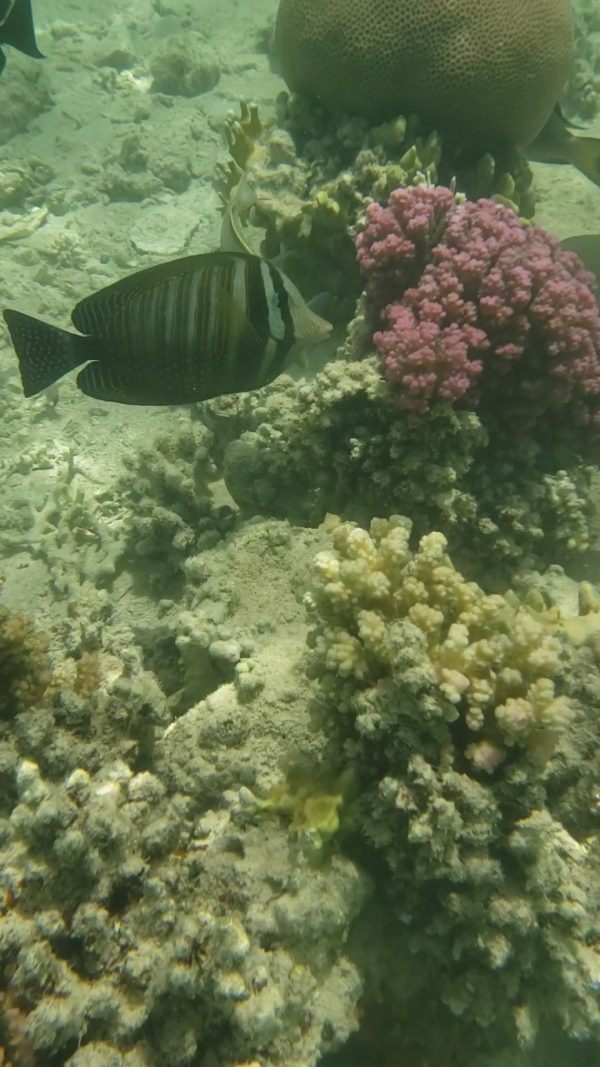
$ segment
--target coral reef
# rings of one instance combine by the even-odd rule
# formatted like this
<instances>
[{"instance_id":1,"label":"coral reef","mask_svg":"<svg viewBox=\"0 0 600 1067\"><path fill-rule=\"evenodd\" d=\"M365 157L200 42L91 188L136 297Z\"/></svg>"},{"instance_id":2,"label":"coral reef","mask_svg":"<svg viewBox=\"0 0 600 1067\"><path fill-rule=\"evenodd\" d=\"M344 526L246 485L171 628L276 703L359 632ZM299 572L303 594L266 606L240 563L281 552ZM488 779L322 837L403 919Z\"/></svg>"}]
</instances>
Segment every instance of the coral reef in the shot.
<instances>
[{"instance_id":1,"label":"coral reef","mask_svg":"<svg viewBox=\"0 0 600 1067\"><path fill-rule=\"evenodd\" d=\"M335 675L340 715L353 703L355 732L375 745L390 742L396 726L366 700L363 720L355 690L376 690L379 682L393 674L401 662L413 664L415 676L415 715L420 715L437 746L455 749L458 766L468 763L474 771L494 772L515 746L523 747L531 761L542 766L551 755L572 714L567 700L555 693L555 680L561 669L560 643L551 625L498 594L486 595L476 583L466 581L446 555L447 540L438 532L423 536L414 555L409 548L411 524L405 519L372 520L370 533L352 524L337 524L332 531L333 551L316 556L312 605L322 620L313 641L312 665L321 676Z\"/></svg>"},{"instance_id":2,"label":"coral reef","mask_svg":"<svg viewBox=\"0 0 600 1067\"><path fill-rule=\"evenodd\" d=\"M597 742L598 675L594 703L582 706L567 692L574 664L572 647L560 638L556 616L535 614L510 596L489 596L454 569L440 534L428 534L412 552L406 519L373 520L370 532L330 519L334 549L316 556L312 589L307 601L315 619L308 670L319 681L314 710L328 737L333 766L354 768L361 784L349 814L356 828L385 863L387 872L378 874L390 959L378 958L379 986L371 1001L384 997L387 1034L395 1034L397 1057L410 1050L413 1062L428 1062L444 1045L444 1063L455 1064L474 1054L533 1045L539 1030L552 1025L575 1039L600 1036L600 1005L598 995L600 912L594 881L595 849L589 814L580 829L565 826L558 813L569 782L581 776L580 756L570 737L584 719ZM427 997L429 1026L419 1025L423 995Z\"/></svg>"},{"instance_id":3,"label":"coral reef","mask_svg":"<svg viewBox=\"0 0 600 1067\"><path fill-rule=\"evenodd\" d=\"M220 187L225 201L231 198L243 174L253 191L252 205L241 212L263 238L262 248L270 259L283 253L285 268L307 295L325 290L337 298L332 311L341 321L348 321L360 286L351 236L363 218L366 207L373 199L385 201L393 188L412 185L427 176L432 182L453 183L469 196L496 196L515 205L526 217L533 214L532 176L524 158L515 149L475 147L472 151L450 135L441 136L414 116L407 120L400 115L377 126L358 116L345 116L338 121L302 97L282 93L278 99L276 121L262 121L255 106L242 102L240 116L231 113L225 126L230 158L220 166Z\"/></svg>"},{"instance_id":4,"label":"coral reef","mask_svg":"<svg viewBox=\"0 0 600 1067\"><path fill-rule=\"evenodd\" d=\"M299 522L319 522L329 509L363 522L388 509L408 512L420 534L437 527L447 536L453 549L486 566L514 561L524 566L550 562L590 547L593 504L590 494L597 400L599 318L588 276L573 256L562 252L552 238L534 228L522 228L516 216L497 204L458 204L448 189L417 187L394 194L408 221L404 231L392 210L373 204L365 233L358 238L359 255L367 276L367 288L341 353L350 361L333 361L311 381L295 383L285 377L258 395L210 404L203 414L224 450L224 477L231 495L246 512L277 515ZM389 304L401 307L406 286L411 299L439 247L439 287L447 286L448 296L423 306L435 332L444 313L451 327L455 316L472 332L487 327L483 357L472 368L483 382L491 363L490 384L472 397L466 375L457 380L469 411L434 392L456 370L455 349L439 349L439 363L423 344L405 355L406 374L414 376L417 390L401 392L404 412L368 354L379 313ZM375 335L386 352L388 376L400 377L396 349L411 337L394 330ZM532 307L520 307L521 288L537 295ZM432 403L416 418L412 410L426 399L431 388ZM440 240L450 217L454 223L445 246Z\"/></svg>"},{"instance_id":5,"label":"coral reef","mask_svg":"<svg viewBox=\"0 0 600 1067\"><path fill-rule=\"evenodd\" d=\"M425 0L417 6L410 0L332 0L325 6L317 0L279 0L274 45L288 86L333 108L381 119L399 111L419 113L437 125L453 125L466 137L490 137L523 145L531 141L545 124L568 75L572 40L571 0L532 0L525 6L517 0L479 3L475 9L469 0L459 0L449 12L443 0Z\"/></svg>"},{"instance_id":6,"label":"coral reef","mask_svg":"<svg viewBox=\"0 0 600 1067\"><path fill-rule=\"evenodd\" d=\"M25 1015L11 997L4 992L0 992L0 1061L4 1067L35 1067L35 1055L29 1042L24 1035L24 1025Z\"/></svg>"},{"instance_id":7,"label":"coral reef","mask_svg":"<svg viewBox=\"0 0 600 1067\"><path fill-rule=\"evenodd\" d=\"M2 657L0 672L7 687L3 692L13 700L6 703L2 716L11 715L12 729L3 728L0 737L0 804L9 810L15 795L15 766L21 758L34 760L44 774L55 778L67 775L79 765L95 772L104 764L107 751L139 768L146 768L152 761L157 738L171 720L168 701L150 670L145 669L140 652L134 645L131 632L123 627L110 637L106 632L111 614L104 610L99 631L104 635L104 648L92 644L89 634L94 622L80 635L80 620L74 616L67 635L63 626L60 641L56 631L47 637L34 631L28 618L17 613L7 614L5 629L9 631L8 655Z\"/></svg>"},{"instance_id":8,"label":"coral reef","mask_svg":"<svg viewBox=\"0 0 600 1067\"><path fill-rule=\"evenodd\" d=\"M367 223L357 237L358 260L366 276L366 289L340 354L362 365L331 363L310 383L293 384L283 379L262 395L210 405L203 417L214 427L224 455L225 482L240 507L309 523L320 520L329 508L361 521L391 506L408 512L421 533L434 526L482 564L520 560L526 566L589 548L592 506L589 491L599 415L597 401L600 378L600 320L592 276L543 229L523 225L513 211L490 200L467 201L442 186L415 185L392 192L387 208L375 201L367 208ZM372 336L391 393L387 394L368 357ZM252 159L253 141L249 135L239 163ZM246 112L245 133L257 127L257 114Z\"/></svg>"},{"instance_id":9,"label":"coral reef","mask_svg":"<svg viewBox=\"0 0 600 1067\"><path fill-rule=\"evenodd\" d=\"M305 564L322 541L313 531L292 532L286 523L254 523L230 534L224 577L221 545L189 556L183 610L164 601L153 625L140 619L135 636L109 617L99 652L57 662L45 712L19 716L12 744L1 748L3 770L15 780L0 838L1 885L0 964L6 1006L19 1004L18 1038L38 1059L83 1065L117 1062L136 1067L173 1067L210 1054L218 1067L237 1067L259 1057L262 1067L298 1062L315 1067L324 1053L341 1045L356 1026L361 977L343 949L351 922L366 898L370 884L350 860L335 855L318 871L291 857L287 825L257 817L255 795L267 792L292 738L310 751L302 674L289 673L290 659L300 657L305 629L297 589L305 583ZM273 640L274 627L284 628L289 647L283 656ZM189 684L185 700L171 700L186 673ZM155 665L163 688L142 664L142 657ZM278 615L270 599L279 582ZM177 678L178 655L186 664Z\"/></svg>"},{"instance_id":10,"label":"coral reef","mask_svg":"<svg viewBox=\"0 0 600 1067\"><path fill-rule=\"evenodd\" d=\"M122 548L121 539L114 523L114 514L106 499L90 492L90 480L79 466L73 449L66 447L55 448L51 454L42 444L14 457L10 468L5 467L4 475L29 473L37 463L49 469L50 474L39 494L32 495L30 483L26 496L20 489L13 493L0 525L0 546L6 556L16 553L25 553L44 564L52 593L59 599L81 600L84 592L112 586Z\"/></svg>"},{"instance_id":11,"label":"coral reef","mask_svg":"<svg viewBox=\"0 0 600 1067\"><path fill-rule=\"evenodd\" d=\"M598 1047L600 598L592 585L569 580L549 559L593 580L600 535L583 429L567 403L523 434L497 428L477 379L461 397L431 395L422 414L399 406L371 337L392 327L379 314L419 283L440 241L426 226L415 256L399 231L402 258L362 274L354 243L372 201L383 216L391 192L434 183L451 216L460 197L494 199L530 219L533 209L532 177L519 146L444 128L440 121L391 102L388 115L333 114L323 103L286 91L267 57L273 0L203 6L184 0L151 0L140 7L109 0L83 18L77 4L36 7L43 63L11 50L0 83L0 139L12 137L0 173L0 250L15 307L63 325L81 294L158 260L218 247L219 223L214 177L225 113L247 92L259 95L225 122L229 154L221 188L228 221L311 295L326 301L342 347L299 357L271 387L185 409L112 406L80 395L70 380L25 403L7 344L0 393L0 553L7 576L0 593L0 1062L7 1067L316 1067L378 1063L382 1067L541 1067L596 1064ZM496 20L513 0L480 0L481 13ZM516 12L522 21L548 0L533 0ZM519 246L520 222L511 216L510 232ZM332 508L343 518L317 525Z\"/></svg>"},{"instance_id":12,"label":"coral reef","mask_svg":"<svg viewBox=\"0 0 600 1067\"><path fill-rule=\"evenodd\" d=\"M355 1026L354 1009L361 985L353 965L337 955L348 922L363 900L366 888L350 863L338 857L325 876L310 870L291 872L285 832L274 825L246 830L236 827L234 795L219 811L201 811L191 799L176 792L166 796L162 779L151 773L133 774L124 764L107 765L98 777L79 768L57 786L45 781L35 763L23 760L17 771L19 798L3 837L2 880L10 902L4 905L0 950L3 965L11 964L10 989L24 1006L23 1035L43 1060L58 1056L66 1063L79 1046L101 1041L112 1049L134 1052L147 1067L186 1064L196 1055L218 1046L220 1064L233 1065L259 1053L266 1067L287 1061L301 1047L303 1062L314 1064L326 1031L325 1047L339 1044ZM269 904L276 884L278 901L275 911ZM264 867L264 847L270 855L268 871Z\"/></svg>"},{"instance_id":13,"label":"coral reef","mask_svg":"<svg viewBox=\"0 0 600 1067\"><path fill-rule=\"evenodd\" d=\"M501 439L497 448L490 448L489 435L478 414L441 404L418 418L398 408L380 374L375 357L356 362L332 361L310 382L294 382L284 377L260 394L210 406L204 415L224 444L224 474L231 495L246 513L273 515L302 523L319 523L330 509L363 523L381 512L401 510L409 514L420 534L438 528L448 537L453 550L490 570L512 562L524 566L553 561L567 553L584 551L590 544L591 505L589 487L592 469L576 459L568 444Z\"/></svg>"},{"instance_id":14,"label":"coral reef","mask_svg":"<svg viewBox=\"0 0 600 1067\"><path fill-rule=\"evenodd\" d=\"M149 445L124 458L125 472L119 482L119 495L126 510L124 547L130 567L135 567L136 560L142 562L146 583L153 588L178 573L187 558L215 544L233 523L234 511L227 503L217 504L214 499L213 485L219 474L212 456L213 436L204 425L187 423L176 432L161 435Z\"/></svg>"}]
</instances>

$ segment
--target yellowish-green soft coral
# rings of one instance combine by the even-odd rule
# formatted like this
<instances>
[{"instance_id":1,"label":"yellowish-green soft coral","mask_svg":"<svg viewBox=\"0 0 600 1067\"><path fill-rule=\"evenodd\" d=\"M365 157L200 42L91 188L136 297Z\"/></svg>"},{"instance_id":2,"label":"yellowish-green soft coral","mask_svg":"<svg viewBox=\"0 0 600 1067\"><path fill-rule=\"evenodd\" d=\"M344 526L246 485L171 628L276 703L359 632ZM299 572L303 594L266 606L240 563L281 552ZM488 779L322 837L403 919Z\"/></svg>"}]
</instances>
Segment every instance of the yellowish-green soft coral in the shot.
<instances>
[{"instance_id":1,"label":"yellowish-green soft coral","mask_svg":"<svg viewBox=\"0 0 600 1067\"><path fill-rule=\"evenodd\" d=\"M348 522L333 527L333 551L321 553L315 561L313 599L323 621L314 641L315 656L323 670L370 685L392 673L398 657L398 624L405 624L412 645L420 650L429 683L418 697L424 717L441 716L449 725L458 722L468 742L462 749L475 770L493 772L514 745L522 746L536 763L545 763L571 716L570 704L556 686L561 674L561 646L554 624L501 594L487 595L478 584L466 580L446 555L447 539L438 532L423 536L414 554L409 547L411 524L402 518L374 519L369 532Z\"/></svg>"}]
</instances>

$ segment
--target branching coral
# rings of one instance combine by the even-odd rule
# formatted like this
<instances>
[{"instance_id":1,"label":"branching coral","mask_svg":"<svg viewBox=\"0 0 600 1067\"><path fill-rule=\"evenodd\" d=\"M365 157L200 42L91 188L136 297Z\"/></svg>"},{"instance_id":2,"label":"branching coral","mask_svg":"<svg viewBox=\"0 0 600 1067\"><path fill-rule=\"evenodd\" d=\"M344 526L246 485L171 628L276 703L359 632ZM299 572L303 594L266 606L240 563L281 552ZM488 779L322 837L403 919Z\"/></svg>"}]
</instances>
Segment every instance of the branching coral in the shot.
<instances>
[{"instance_id":1,"label":"branching coral","mask_svg":"<svg viewBox=\"0 0 600 1067\"><path fill-rule=\"evenodd\" d=\"M503 432L529 430L536 422L560 419L563 425L595 431L600 424L600 313L594 296L595 282L574 254L563 251L557 240L539 227L524 227L513 211L487 200L465 203L453 202L448 191L439 187L394 190L386 208L374 203L367 211L367 225L357 238L358 258L367 276L367 299L381 316L381 328L374 333L374 343L381 356L383 371L401 406L423 413L439 399L481 409L485 425Z\"/></svg>"},{"instance_id":2,"label":"branching coral","mask_svg":"<svg viewBox=\"0 0 600 1067\"><path fill-rule=\"evenodd\" d=\"M305 523L320 522L329 509L363 522L386 510L401 510L410 515L420 533L435 527L449 537L453 551L475 550L475 557L487 564L553 562L559 553L585 550L590 542L589 470L558 442L512 441L503 439L496 450L489 448L489 436L478 414L442 403L418 418L398 409L373 356L357 362L333 361L309 383L282 378L268 391L213 407L213 414L205 413L223 441L232 438L225 448L225 480L233 497L247 513L270 514Z\"/></svg>"},{"instance_id":3,"label":"branching coral","mask_svg":"<svg viewBox=\"0 0 600 1067\"><path fill-rule=\"evenodd\" d=\"M176 433L160 436L152 444L125 458L126 472L119 483L127 510L127 557L131 564L140 559L151 560L153 569L148 581L155 584L163 577L176 573L186 557L217 542L224 531L231 526L232 509L225 505L220 507L214 503L211 485L218 473L211 455L212 435L203 425L187 423Z\"/></svg>"},{"instance_id":4,"label":"branching coral","mask_svg":"<svg viewBox=\"0 0 600 1067\"><path fill-rule=\"evenodd\" d=\"M315 635L313 663L318 671L349 679L349 689L372 687L393 673L399 661L410 653L421 662L421 676L414 692L417 712L435 728L436 718L445 724L440 735L453 742L474 769L492 773L515 745L524 747L534 762L545 762L572 715L567 700L556 693L555 681L561 670L559 640L540 619L500 595L486 595L475 582L467 582L446 555L446 540L439 532L424 536L414 554L409 549L410 524L405 520L374 520L369 533L348 523L333 527L334 553L323 553L316 558L314 603L323 622ZM380 744L395 725L374 714L355 720L356 730Z\"/></svg>"},{"instance_id":5,"label":"branching coral","mask_svg":"<svg viewBox=\"0 0 600 1067\"><path fill-rule=\"evenodd\" d=\"M48 481L43 483L43 492L22 497L16 493L7 516L7 528L0 532L0 546L6 554L25 552L45 563L51 588L56 597L81 600L83 584L97 596L99 586L111 586L123 545L106 497L101 501L85 487L85 474L79 469L73 449L67 448L53 456ZM36 460L46 462L34 454L21 458L24 468Z\"/></svg>"},{"instance_id":6,"label":"branching coral","mask_svg":"<svg viewBox=\"0 0 600 1067\"><path fill-rule=\"evenodd\" d=\"M556 613L536 615L509 596L487 596L452 566L439 533L426 535L413 553L409 545L410 523L397 518L373 521L369 532L331 519L333 550L316 556L313 584L307 601L315 616L308 670L317 680L315 711L329 740L333 764L354 770L361 785L348 817L385 862L385 871L377 876L395 920L389 919L385 935L395 943L388 975L379 962L378 978L387 989L386 1018L391 1033L397 1025L397 1058L411 1049L413 1062L428 1062L444 1034L460 1038L443 1062L454 1066L467 1056L533 1044L539 1027L554 1026L575 1038L600 1037L599 958L600 913L596 891L593 847L559 820L561 783L578 776L578 762L567 735L584 711L565 695L570 667L563 661ZM436 1021L426 1029L417 1022L425 996ZM598 739L597 719L590 710L589 728ZM410 974L409 989L397 976ZM561 767L558 780L552 776L555 762ZM552 782L552 802L545 783Z\"/></svg>"},{"instance_id":7,"label":"branching coral","mask_svg":"<svg viewBox=\"0 0 600 1067\"><path fill-rule=\"evenodd\" d=\"M338 857L328 873L290 868L286 832L273 824L241 832L235 827L230 806L207 811L177 789L169 793L160 777L150 773L135 774L119 760L94 777L80 767L56 786L43 778L36 763L24 760L17 767L18 798L1 845L1 881L6 893L0 932L0 966L11 966L11 990L23 1007L22 1038L43 1062L67 1062L77 1049L88 1050L91 1063L96 1049L111 1053L111 1062L134 1062L143 1067L183 1067L207 1049L218 1049L219 1064L233 1064L259 1053L264 1067L297 1060L314 1067L324 1050L344 1041L353 1028L360 981L354 966L339 953L346 924L363 901L366 885L350 863ZM166 761L175 777L178 739L171 733ZM268 873L264 864L265 841L270 855Z\"/></svg>"}]
</instances>

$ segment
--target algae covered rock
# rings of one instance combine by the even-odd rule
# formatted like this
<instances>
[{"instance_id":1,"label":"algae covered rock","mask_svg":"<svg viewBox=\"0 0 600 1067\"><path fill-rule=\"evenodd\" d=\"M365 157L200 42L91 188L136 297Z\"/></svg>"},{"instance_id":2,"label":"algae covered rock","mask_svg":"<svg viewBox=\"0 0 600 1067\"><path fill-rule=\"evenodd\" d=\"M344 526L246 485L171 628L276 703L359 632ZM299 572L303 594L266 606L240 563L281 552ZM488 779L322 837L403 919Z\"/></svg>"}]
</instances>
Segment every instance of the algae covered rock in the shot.
<instances>
[{"instance_id":1,"label":"algae covered rock","mask_svg":"<svg viewBox=\"0 0 600 1067\"><path fill-rule=\"evenodd\" d=\"M173 35L165 39L152 58L150 68L152 76L152 91L169 95L191 97L208 92L214 88L219 81L220 73L219 63L215 54L200 34L192 32L182 35Z\"/></svg>"}]
</instances>

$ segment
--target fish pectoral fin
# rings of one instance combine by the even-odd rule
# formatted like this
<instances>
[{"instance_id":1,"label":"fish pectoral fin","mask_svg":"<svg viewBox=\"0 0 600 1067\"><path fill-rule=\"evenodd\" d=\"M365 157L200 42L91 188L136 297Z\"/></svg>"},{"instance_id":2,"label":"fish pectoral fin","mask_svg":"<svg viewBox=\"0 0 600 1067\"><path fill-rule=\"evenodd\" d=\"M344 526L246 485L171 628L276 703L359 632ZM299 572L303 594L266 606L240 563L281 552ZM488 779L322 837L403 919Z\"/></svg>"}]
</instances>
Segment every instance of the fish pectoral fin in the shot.
<instances>
[{"instance_id":1,"label":"fish pectoral fin","mask_svg":"<svg viewBox=\"0 0 600 1067\"><path fill-rule=\"evenodd\" d=\"M93 357L95 339L74 334L12 309L6 309L3 314L19 361L19 366L24 393L28 397L38 394L60 379L64 374Z\"/></svg>"}]
</instances>

